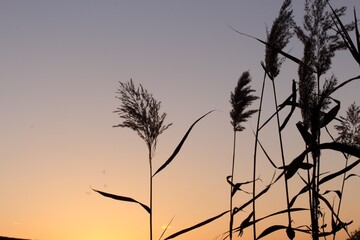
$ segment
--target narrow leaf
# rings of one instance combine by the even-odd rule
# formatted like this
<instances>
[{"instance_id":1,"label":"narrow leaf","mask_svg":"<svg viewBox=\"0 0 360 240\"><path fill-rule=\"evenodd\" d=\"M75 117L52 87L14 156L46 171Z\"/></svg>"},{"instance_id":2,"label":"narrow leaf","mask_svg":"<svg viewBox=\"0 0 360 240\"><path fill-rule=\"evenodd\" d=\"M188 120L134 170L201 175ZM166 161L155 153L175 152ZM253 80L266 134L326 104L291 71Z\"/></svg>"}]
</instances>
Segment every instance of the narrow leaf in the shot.
<instances>
[{"instance_id":1,"label":"narrow leaf","mask_svg":"<svg viewBox=\"0 0 360 240\"><path fill-rule=\"evenodd\" d=\"M306 154L304 154L304 152L297 157L287 166L286 165L285 172L285 177L287 180L294 176L296 172L300 169L301 166L303 166L303 162L305 158Z\"/></svg>"},{"instance_id":2,"label":"narrow leaf","mask_svg":"<svg viewBox=\"0 0 360 240\"><path fill-rule=\"evenodd\" d=\"M201 120L203 118L215 110L211 110L213 111L210 111L195 121L190 127L178 145L172 154L166 162L153 174L153 177L161 171L169 164L171 163L176 156L178 154L187 138L195 124Z\"/></svg>"},{"instance_id":3,"label":"narrow leaf","mask_svg":"<svg viewBox=\"0 0 360 240\"><path fill-rule=\"evenodd\" d=\"M258 218L254 221L247 221L247 219L244 220L238 228L236 228L236 231L242 231L246 228L253 225L253 224L261 221L270 217L272 217L278 215L284 214L290 212L307 211L310 209L302 208L295 208L288 210L289 209L282 210L271 214L260 218ZM249 217L251 216L253 215L249 215ZM253 214L252 212L251 214ZM239 234L240 236L240 233Z\"/></svg>"},{"instance_id":4,"label":"narrow leaf","mask_svg":"<svg viewBox=\"0 0 360 240\"><path fill-rule=\"evenodd\" d=\"M283 108L289 105L293 107L293 106L296 107L299 105L295 102L294 104L292 100L294 97L296 102L296 95L294 96L293 92L289 97L285 99L283 103L278 106L277 111L270 116L261 126L259 129L259 131L269 123L272 118L276 116Z\"/></svg>"},{"instance_id":5,"label":"narrow leaf","mask_svg":"<svg viewBox=\"0 0 360 240\"><path fill-rule=\"evenodd\" d=\"M251 212L246 219L243 220L243 221L237 229L238 229L239 233L238 237L239 236L242 236L243 234L243 230L248 227L252 225L252 221L251 223L250 221L254 214L254 212Z\"/></svg>"},{"instance_id":6,"label":"narrow leaf","mask_svg":"<svg viewBox=\"0 0 360 240\"><path fill-rule=\"evenodd\" d=\"M319 180L319 184L322 184L332 179L334 179L334 178L347 172L353 168L360 163L360 159L358 159L358 160L351 164L345 168L339 171L332 174L328 175L325 177Z\"/></svg>"},{"instance_id":7,"label":"narrow leaf","mask_svg":"<svg viewBox=\"0 0 360 240\"><path fill-rule=\"evenodd\" d=\"M332 193L333 192L337 194L340 199L341 199L342 195L341 191L339 190L327 190L322 194L325 195L329 193Z\"/></svg>"},{"instance_id":8,"label":"narrow leaf","mask_svg":"<svg viewBox=\"0 0 360 240\"><path fill-rule=\"evenodd\" d=\"M258 138L257 137L257 141L263 152L269 161L271 165L275 168L278 168L274 162L272 160L268 154ZM253 130L253 134L256 136L255 132Z\"/></svg>"},{"instance_id":9,"label":"narrow leaf","mask_svg":"<svg viewBox=\"0 0 360 240\"><path fill-rule=\"evenodd\" d=\"M228 25L232 30L242 35L253 39L258 41L271 48L272 48L285 57L289 59L298 64L302 64L302 61L295 57L289 54L284 52L278 48L262 40L247 34L241 32L233 28L232 26Z\"/></svg>"},{"instance_id":10,"label":"narrow leaf","mask_svg":"<svg viewBox=\"0 0 360 240\"><path fill-rule=\"evenodd\" d=\"M309 163L301 162L303 163L299 164L299 168L306 170L308 170L312 168L313 166L313 164Z\"/></svg>"},{"instance_id":11,"label":"narrow leaf","mask_svg":"<svg viewBox=\"0 0 360 240\"><path fill-rule=\"evenodd\" d=\"M358 26L358 22L357 20L356 11L354 7L354 15L355 29L355 33L357 45L358 53L360 53L359 50L360 52L360 36ZM358 55L360 58L359 54Z\"/></svg>"},{"instance_id":12,"label":"narrow leaf","mask_svg":"<svg viewBox=\"0 0 360 240\"><path fill-rule=\"evenodd\" d=\"M161 239L169 227L172 222L174 218L174 216L170 221L166 226L166 227L159 238L159 240L161 240Z\"/></svg>"},{"instance_id":13,"label":"narrow leaf","mask_svg":"<svg viewBox=\"0 0 360 240\"><path fill-rule=\"evenodd\" d=\"M172 239L178 236L193 230L201 227L221 217L230 211L228 210L214 217L208 219L193 226L182 230L174 234L173 234L163 240L167 240Z\"/></svg>"},{"instance_id":14,"label":"narrow leaf","mask_svg":"<svg viewBox=\"0 0 360 240\"><path fill-rule=\"evenodd\" d=\"M335 20L332 16L333 21L338 24L335 24L336 28L337 26L338 31L342 38L343 38L344 42L356 61L360 64L360 55L356 48L354 43L353 42L346 29L346 28L341 21L339 17L334 10L328 0L328 5L329 5L335 17ZM359 45L359 37L357 28L356 13L355 16L355 29L357 42Z\"/></svg>"},{"instance_id":15,"label":"narrow leaf","mask_svg":"<svg viewBox=\"0 0 360 240\"><path fill-rule=\"evenodd\" d=\"M360 80L360 75L357 76L352 78L351 78L343 82L334 88L331 92L332 93L333 93L342 87L351 82L355 80Z\"/></svg>"},{"instance_id":16,"label":"narrow leaf","mask_svg":"<svg viewBox=\"0 0 360 240\"><path fill-rule=\"evenodd\" d=\"M313 137L306 129L302 123L303 122L298 122L296 125L296 126L298 129L302 137L306 144L306 145L311 146L313 146L314 142L314 138Z\"/></svg>"},{"instance_id":17,"label":"narrow leaf","mask_svg":"<svg viewBox=\"0 0 360 240\"><path fill-rule=\"evenodd\" d=\"M93 189L92 190L106 197L121 201L131 202L136 203L142 206L149 214L151 213L151 209L147 206L132 198L123 196L116 195L100 191Z\"/></svg>"},{"instance_id":18,"label":"narrow leaf","mask_svg":"<svg viewBox=\"0 0 360 240\"><path fill-rule=\"evenodd\" d=\"M351 177L360 177L360 175L354 174L350 174L344 179L346 180L350 178Z\"/></svg>"},{"instance_id":19,"label":"narrow leaf","mask_svg":"<svg viewBox=\"0 0 360 240\"><path fill-rule=\"evenodd\" d=\"M289 102L291 106L290 112L289 113L282 124L280 128L280 131L282 131L285 127L290 119L295 110L297 105L296 100L297 96L297 92L295 80L293 80L292 87L292 92L291 96L292 100L290 101Z\"/></svg>"},{"instance_id":20,"label":"narrow leaf","mask_svg":"<svg viewBox=\"0 0 360 240\"><path fill-rule=\"evenodd\" d=\"M329 124L332 120L334 120L337 114L340 109L340 102L336 100L337 104L337 105L330 110L330 111L325 114L323 118L321 123L320 128L324 127Z\"/></svg>"},{"instance_id":21,"label":"narrow leaf","mask_svg":"<svg viewBox=\"0 0 360 240\"><path fill-rule=\"evenodd\" d=\"M262 232L257 238L258 239L260 239L274 232L282 229L286 229L288 228L287 226L279 225L274 225L270 227L269 227Z\"/></svg>"}]
</instances>

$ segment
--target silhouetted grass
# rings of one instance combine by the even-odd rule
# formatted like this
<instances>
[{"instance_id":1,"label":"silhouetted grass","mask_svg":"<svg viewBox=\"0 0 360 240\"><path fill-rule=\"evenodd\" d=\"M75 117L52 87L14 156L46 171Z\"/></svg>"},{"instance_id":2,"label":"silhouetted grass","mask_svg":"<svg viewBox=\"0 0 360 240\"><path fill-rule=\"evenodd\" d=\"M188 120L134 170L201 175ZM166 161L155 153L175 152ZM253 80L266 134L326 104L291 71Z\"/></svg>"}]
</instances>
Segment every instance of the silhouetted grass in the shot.
<instances>
[{"instance_id":1,"label":"silhouetted grass","mask_svg":"<svg viewBox=\"0 0 360 240\"><path fill-rule=\"evenodd\" d=\"M335 239L336 233L342 230L347 231L347 227L352 221L343 221L340 217L341 202L346 180L356 175L349 172L360 164L360 109L354 103L349 109L346 117L337 118L342 102L332 96L336 91L360 78L360 74L340 83L336 76L324 77L332 66L332 60L337 50L348 49L359 64L360 37L357 24L342 24L340 17L345 14L345 8L333 9L326 0L306 0L303 27L297 26L293 20L290 0L284 0L279 15L275 20L266 41L243 33L234 29L238 33L256 40L266 46L265 63L261 62L264 73L259 110L245 110L258 98L250 94L255 91L248 86L251 80L249 72L244 72L231 96L230 102L233 108L230 113L233 130L233 153L231 173L227 178L230 188L230 208L215 215L176 232L164 239L169 240L204 226L230 213L229 230L221 235L223 239L233 239L233 232L242 235L245 229L253 227L253 240L264 238L278 231L284 231L289 239L294 239L297 233L306 233L314 240L331 236ZM116 126L133 129L145 142L149 151L150 188L149 205L143 204L132 198L94 190L103 196L121 201L136 203L144 208L150 216L150 240L152 240L152 180L172 162L180 151L194 126L211 112L204 114L191 125L171 155L155 172L152 168L152 157L155 151L158 136L172 124L164 125L165 114L159 115L160 104L141 86L136 89L131 80L130 83L120 83L119 93L122 106L115 111L126 121ZM239 183L234 183L235 161L236 133L245 129L243 124L255 112L258 112L255 139L253 166L253 179ZM280 72L280 67L286 58L298 65L298 80L293 80L289 96L279 104L275 81ZM285 184L284 196L287 206L265 216L256 211L256 201L267 198L272 189L281 179ZM261 142L260 133L275 119L281 158L281 166L277 165ZM256 192L257 157L258 145L274 168L273 178L260 192ZM303 141L303 146L299 146L298 153L291 159L286 158L283 143L283 130L289 128L296 129ZM329 150L345 155L346 165L330 172L322 172L322 153ZM267 77L271 80L275 108L273 114L261 124L261 112L264 99L265 84ZM293 29L303 45L303 56L300 58L287 53L284 49L290 40ZM251 182L253 186L252 199L238 203L233 203L233 197L236 192L242 190L241 186ZM272 222L257 235L256 224L280 215L287 215L287 223ZM324 143L321 135L325 131L330 134L328 127L336 121L340 121L340 125L335 126L340 136ZM307 212L309 217L307 225L295 226L295 217L297 212ZM323 189L320 193L320 187L342 176L342 184L339 189ZM304 184L298 189L294 189L295 194L290 195L288 182L296 177ZM252 208L242 220L239 226L233 226L238 213L252 206ZM337 209L327 198L330 193L335 193L339 202ZM356 44L352 40L348 32L355 28ZM307 198L307 203L297 206L299 197ZM290 110L282 120L281 114L286 108ZM348 160L351 156L359 158L351 163ZM297 120L296 110L302 118ZM166 228L161 235L160 240L167 230ZM305 170L305 178L301 172L301 170ZM357 19L354 11L355 23ZM331 11L326 10L328 5ZM355 129L349 134L350 129ZM329 215L329 219L324 218Z\"/></svg>"}]
</instances>

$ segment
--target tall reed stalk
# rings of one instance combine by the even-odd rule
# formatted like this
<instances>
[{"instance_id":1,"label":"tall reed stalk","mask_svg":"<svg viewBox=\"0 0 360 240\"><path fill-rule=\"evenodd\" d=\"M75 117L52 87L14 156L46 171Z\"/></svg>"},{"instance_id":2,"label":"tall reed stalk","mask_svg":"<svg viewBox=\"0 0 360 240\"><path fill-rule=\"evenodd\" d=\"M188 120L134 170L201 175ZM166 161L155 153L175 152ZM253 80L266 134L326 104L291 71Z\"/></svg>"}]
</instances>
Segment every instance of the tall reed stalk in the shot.
<instances>
[{"instance_id":1,"label":"tall reed stalk","mask_svg":"<svg viewBox=\"0 0 360 240\"><path fill-rule=\"evenodd\" d=\"M121 101L121 107L114 111L125 121L113 127L122 127L129 128L137 132L137 133L145 142L148 149L149 175L149 206L150 210L149 215L149 224L150 240L153 240L153 171L152 162L159 136L172 124L163 124L167 113L159 114L161 101L159 102L145 89L140 85L139 87L135 87L133 82L131 79L130 82L124 83L120 82L117 98Z\"/></svg>"},{"instance_id":2,"label":"tall reed stalk","mask_svg":"<svg viewBox=\"0 0 360 240\"><path fill-rule=\"evenodd\" d=\"M274 101L275 107L276 119L278 135L280 146L281 157L283 169L286 166L285 159L284 149L281 130L280 119L278 109L278 105L276 89L275 78L279 75L281 66L285 58L279 58L279 50L283 50L289 42L291 37L293 36L292 27L293 29L294 24L291 6L291 0L285 0L282 5L278 17L274 21L271 30L267 34L267 45L265 53L265 64L264 68L272 83ZM288 237L292 240L295 236L295 234L291 227L292 220L291 219L289 191L288 182L286 178L284 178L286 200L288 212Z\"/></svg>"},{"instance_id":3,"label":"tall reed stalk","mask_svg":"<svg viewBox=\"0 0 360 240\"><path fill-rule=\"evenodd\" d=\"M245 128L242 124L247 121L257 110L246 110L258 97L250 94L255 91L249 86L251 81L251 77L249 72L245 70L241 76L238 81L236 86L230 97L230 101L232 109L230 113L231 120L231 124L233 128L233 152L231 174L230 179L231 183L230 188L230 215L229 232L229 236L230 240L232 240L233 226L233 197L237 189L234 188L234 176L236 152L236 133L244 130Z\"/></svg>"}]
</instances>

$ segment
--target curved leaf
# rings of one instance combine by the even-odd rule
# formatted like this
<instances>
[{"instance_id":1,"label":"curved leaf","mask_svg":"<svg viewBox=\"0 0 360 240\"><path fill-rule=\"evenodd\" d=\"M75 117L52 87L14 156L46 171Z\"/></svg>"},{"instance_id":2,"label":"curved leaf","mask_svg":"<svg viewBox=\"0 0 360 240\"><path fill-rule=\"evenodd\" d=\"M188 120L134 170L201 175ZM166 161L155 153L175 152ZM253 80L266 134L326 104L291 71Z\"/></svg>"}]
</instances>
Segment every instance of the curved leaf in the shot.
<instances>
[{"instance_id":1,"label":"curved leaf","mask_svg":"<svg viewBox=\"0 0 360 240\"><path fill-rule=\"evenodd\" d=\"M343 174L347 172L353 168L360 163L360 159L358 159L358 160L341 170L339 171L326 176L323 178L319 180L319 184L322 184L333 179L338 176Z\"/></svg>"},{"instance_id":2,"label":"curved leaf","mask_svg":"<svg viewBox=\"0 0 360 240\"><path fill-rule=\"evenodd\" d=\"M314 138L311 134L307 131L302 122L298 122L296 125L296 126L298 129L302 137L306 144L306 145L311 146L315 143Z\"/></svg>"},{"instance_id":3,"label":"curved leaf","mask_svg":"<svg viewBox=\"0 0 360 240\"><path fill-rule=\"evenodd\" d=\"M193 123L188 130L176 148L172 154L166 162L153 174L153 177L161 171L169 164L172 162L172 161L176 156L181 149L183 145L191 131L195 124L201 120L203 118L215 110L211 110L213 111L210 111L204 115L202 116Z\"/></svg>"},{"instance_id":4,"label":"curved leaf","mask_svg":"<svg viewBox=\"0 0 360 240\"><path fill-rule=\"evenodd\" d=\"M279 225L274 225L270 227L269 227L262 232L257 238L258 239L260 239L274 232L282 229L286 229L288 228L287 226Z\"/></svg>"},{"instance_id":5,"label":"curved leaf","mask_svg":"<svg viewBox=\"0 0 360 240\"><path fill-rule=\"evenodd\" d=\"M354 174L350 174L344 179L347 180L351 177L360 177L360 175Z\"/></svg>"},{"instance_id":6,"label":"curved leaf","mask_svg":"<svg viewBox=\"0 0 360 240\"><path fill-rule=\"evenodd\" d=\"M292 105L289 113L282 124L280 128L280 131L282 131L285 127L290 119L295 110L297 105L296 101L297 97L297 92L295 80L293 80L292 87L292 93L291 97L292 99L291 101L289 100L288 104Z\"/></svg>"},{"instance_id":7,"label":"curved leaf","mask_svg":"<svg viewBox=\"0 0 360 240\"><path fill-rule=\"evenodd\" d=\"M151 213L151 209L146 205L141 203L138 201L134 199L129 197L121 196L116 195L104 192L93 189L92 190L106 197L121 201L131 202L136 203L142 206L149 214Z\"/></svg>"},{"instance_id":8,"label":"curved leaf","mask_svg":"<svg viewBox=\"0 0 360 240\"><path fill-rule=\"evenodd\" d=\"M228 210L214 217L208 219L193 226L182 230L174 234L173 234L163 240L167 240L172 239L178 236L193 230L203 226L221 217L230 211Z\"/></svg>"},{"instance_id":9,"label":"curved leaf","mask_svg":"<svg viewBox=\"0 0 360 240\"><path fill-rule=\"evenodd\" d=\"M287 213L290 211L287 209L286 209L268 215L257 219L254 221L249 221L251 216L253 215L253 212L243 221L239 227L234 230L239 231L239 235L243 234L241 232L246 228L253 225L253 224L261 221L270 217ZM289 210L291 211L289 212L307 211L310 209L302 208L294 208Z\"/></svg>"},{"instance_id":10,"label":"curved leaf","mask_svg":"<svg viewBox=\"0 0 360 240\"><path fill-rule=\"evenodd\" d=\"M245 220L243 220L243 221L237 229L239 229L236 231L239 231L239 235L237 236L242 236L243 234L243 230L248 227L252 225L254 223L250 221L254 214L254 212L251 212Z\"/></svg>"},{"instance_id":11,"label":"curved leaf","mask_svg":"<svg viewBox=\"0 0 360 240\"><path fill-rule=\"evenodd\" d=\"M342 194L343 193L339 190L327 190L321 195L327 195L325 194L332 193L333 192L337 194L337 195L341 200Z\"/></svg>"},{"instance_id":12,"label":"curved leaf","mask_svg":"<svg viewBox=\"0 0 360 240\"><path fill-rule=\"evenodd\" d=\"M303 162L305 158L306 154L302 153L292 161L289 165L285 167L285 177L287 180L294 176L297 171L302 167L304 167Z\"/></svg>"},{"instance_id":13,"label":"curved leaf","mask_svg":"<svg viewBox=\"0 0 360 240\"><path fill-rule=\"evenodd\" d=\"M289 54L284 52L278 48L262 40L252 36L239 31L233 28L232 26L228 25L232 30L244 36L251 38L260 42L269 47L273 49L280 54L289 59L298 64L303 64L303 62L297 58Z\"/></svg>"},{"instance_id":14,"label":"curved leaf","mask_svg":"<svg viewBox=\"0 0 360 240\"><path fill-rule=\"evenodd\" d=\"M333 120L334 120L337 114L340 109L340 102L336 100L337 104L336 106L332 108L329 112L326 113L322 119L321 123L320 128L324 127L328 124Z\"/></svg>"}]
</instances>

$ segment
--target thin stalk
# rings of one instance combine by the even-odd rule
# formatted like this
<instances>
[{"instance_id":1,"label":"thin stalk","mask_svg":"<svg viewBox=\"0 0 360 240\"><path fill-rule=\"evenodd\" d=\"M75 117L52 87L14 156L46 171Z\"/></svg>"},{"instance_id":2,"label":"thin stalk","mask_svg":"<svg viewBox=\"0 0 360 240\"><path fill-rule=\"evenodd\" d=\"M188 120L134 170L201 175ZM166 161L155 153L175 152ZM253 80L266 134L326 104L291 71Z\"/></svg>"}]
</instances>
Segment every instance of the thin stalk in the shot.
<instances>
[{"instance_id":1,"label":"thin stalk","mask_svg":"<svg viewBox=\"0 0 360 240\"><path fill-rule=\"evenodd\" d=\"M150 178L149 180L150 184L149 199L149 204L150 212L149 217L150 217L149 221L150 233L150 240L154 239L153 238L153 208L152 204L153 198L153 182L152 159L152 155L151 146L149 149L149 168Z\"/></svg>"},{"instance_id":2,"label":"thin stalk","mask_svg":"<svg viewBox=\"0 0 360 240\"><path fill-rule=\"evenodd\" d=\"M310 187L308 191L309 198L309 202L310 216L312 220L312 211L313 207L312 200L312 192ZM311 182L311 178L310 169L307 169L307 176L308 184L312 183ZM306 157L306 161L308 165L309 163L309 156L307 153ZM307 147L305 144L305 148Z\"/></svg>"},{"instance_id":3,"label":"thin stalk","mask_svg":"<svg viewBox=\"0 0 360 240\"><path fill-rule=\"evenodd\" d=\"M280 128L281 127L279 118L279 114L277 110L277 106L278 106L276 90L275 84L275 80L273 78L272 80L273 91L274 97L275 107L277 122L278 130L278 134L280 145L281 155L282 163L285 170L286 163L285 165L285 162L284 149L283 145L282 136ZM288 211L289 209L290 211L289 189L288 191L288 182L286 178L284 178L286 195L287 207ZM288 213L287 211L288 215L289 226L291 226L291 222L292 222L291 218L291 214L289 210Z\"/></svg>"},{"instance_id":4,"label":"thin stalk","mask_svg":"<svg viewBox=\"0 0 360 240\"><path fill-rule=\"evenodd\" d=\"M313 173L314 181L314 188L315 192L313 194L314 200L313 204L314 208L314 220L315 225L313 225L313 232L315 233L313 237L314 240L318 240L319 239L318 235L319 231L319 224L318 220L319 212L319 200L318 195L320 190L319 186L320 174L320 155L321 154L317 153L314 157L314 163L316 162L316 164L314 164L314 174ZM315 136L317 137L317 144L320 144L320 116L316 114L316 127L314 135ZM318 72L317 77L317 105L319 105L319 113L320 111L320 104L319 100L320 94L320 75Z\"/></svg>"},{"instance_id":5,"label":"thin stalk","mask_svg":"<svg viewBox=\"0 0 360 240\"><path fill-rule=\"evenodd\" d=\"M342 201L342 196L344 191L346 176L347 178L347 172L345 172L343 176L342 184L341 189L341 194L342 194L339 200L337 212L337 216L340 217L339 214L340 216L340 212ZM348 162L349 158L347 155L346 158L345 169L348 165ZM335 240L336 236L336 231L333 236L333 240ZM336 219L336 224L338 224L338 219Z\"/></svg>"},{"instance_id":6,"label":"thin stalk","mask_svg":"<svg viewBox=\"0 0 360 240\"><path fill-rule=\"evenodd\" d=\"M344 192L345 183L347 175L347 172L344 172L342 181L341 190L341 197L339 199L338 208L336 213L338 217L335 221L336 221L336 224L338 224L338 218L339 218L342 201L343 192ZM346 160L345 164L345 168L349 167L348 166L349 158L349 156L344 153L343 154ZM327 127L325 127L326 130L328 134L334 142L336 141L332 135L330 133ZM336 232L334 232L333 236L333 240L337 239L336 238Z\"/></svg>"},{"instance_id":7,"label":"thin stalk","mask_svg":"<svg viewBox=\"0 0 360 240\"><path fill-rule=\"evenodd\" d=\"M317 240L319 239L318 232L318 208L319 204L318 199L318 191L317 180L318 158L315 156L313 156L313 161L314 165L312 180L313 178L312 191L312 235L313 240Z\"/></svg>"},{"instance_id":8,"label":"thin stalk","mask_svg":"<svg viewBox=\"0 0 360 240\"><path fill-rule=\"evenodd\" d=\"M259 131L261 115L263 98L265 86L266 72L264 72L263 82L262 87L258 112L257 125L255 136L254 154L253 165L253 180L252 187L253 197L252 195L253 201L253 205L252 203L253 209L253 222L254 220L253 229L253 239L254 239L258 238L256 236L256 205L255 201L256 191L256 175L257 155L257 149L258 143Z\"/></svg>"},{"instance_id":9,"label":"thin stalk","mask_svg":"<svg viewBox=\"0 0 360 240\"><path fill-rule=\"evenodd\" d=\"M233 204L233 196L232 198L233 185L231 185L230 188L230 214L229 231L229 239L232 240L233 224L233 210L232 212ZM231 179L231 183L233 183L234 171L235 166L236 144L236 132L234 129L233 140L233 157L232 162Z\"/></svg>"}]
</instances>

